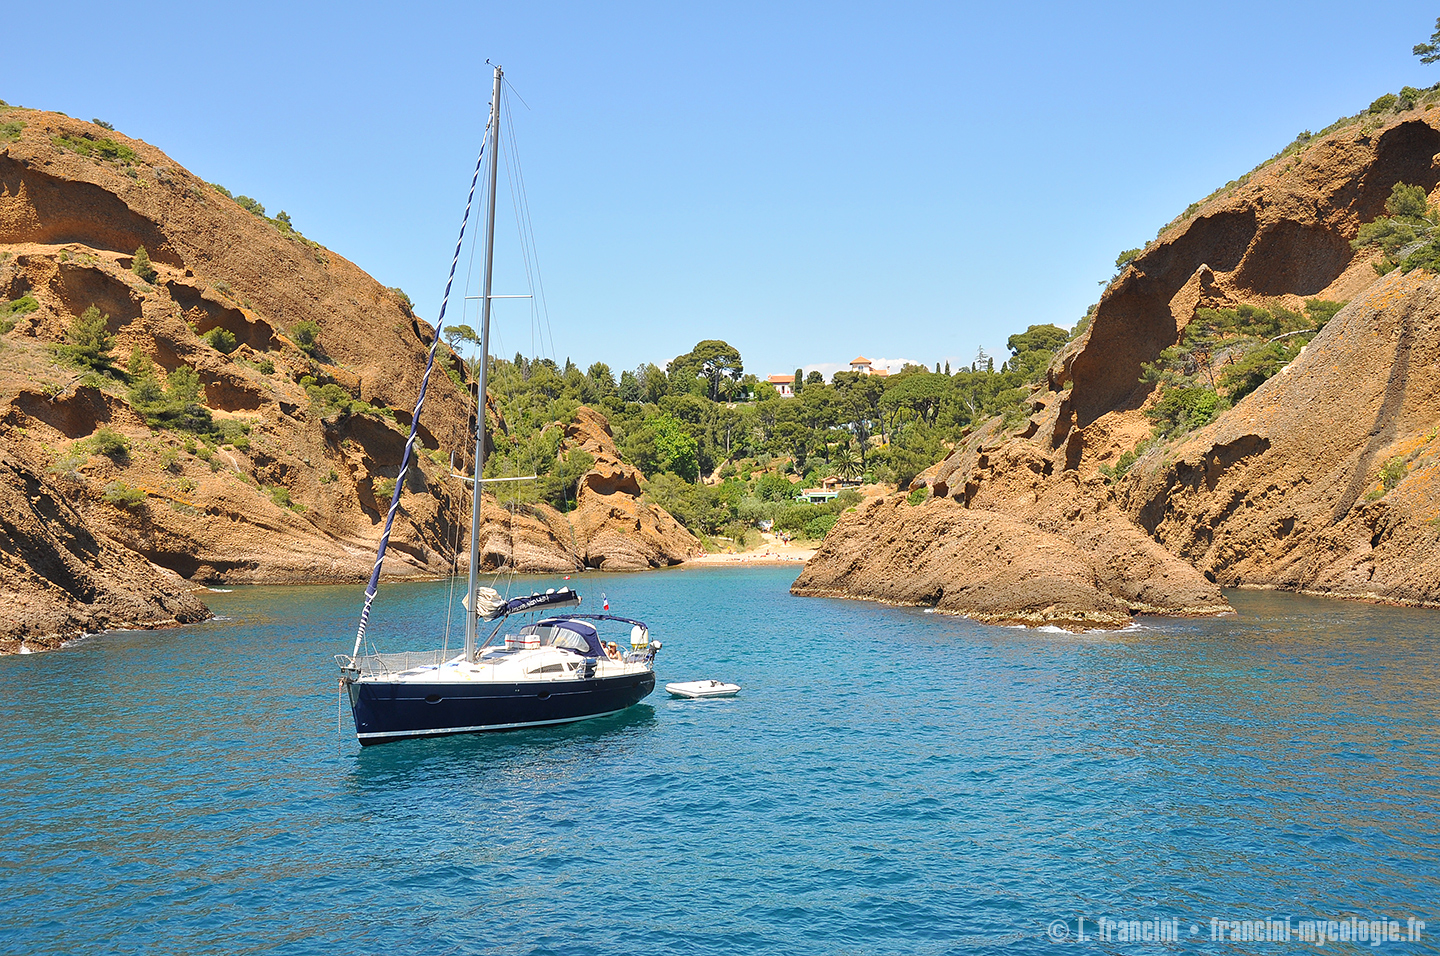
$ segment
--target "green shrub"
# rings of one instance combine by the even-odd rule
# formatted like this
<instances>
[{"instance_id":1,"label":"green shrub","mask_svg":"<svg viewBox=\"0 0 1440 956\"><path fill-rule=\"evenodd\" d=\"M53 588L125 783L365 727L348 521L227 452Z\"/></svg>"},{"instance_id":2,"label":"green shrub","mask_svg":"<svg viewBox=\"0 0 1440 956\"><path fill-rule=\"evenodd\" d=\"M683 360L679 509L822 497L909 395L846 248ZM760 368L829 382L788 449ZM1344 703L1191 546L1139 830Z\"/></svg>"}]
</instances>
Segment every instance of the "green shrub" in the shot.
<instances>
[{"instance_id":1,"label":"green shrub","mask_svg":"<svg viewBox=\"0 0 1440 956\"><path fill-rule=\"evenodd\" d=\"M303 352L313 357L318 357L323 354L319 342L319 337L321 330L318 324L309 320L302 320L292 327L290 337Z\"/></svg>"},{"instance_id":2,"label":"green shrub","mask_svg":"<svg viewBox=\"0 0 1440 956\"><path fill-rule=\"evenodd\" d=\"M56 354L78 366L98 372L110 372L113 366L113 359L110 353L114 346L114 337L108 333L108 316L102 314L93 304L74 319L66 330L65 343L56 347Z\"/></svg>"},{"instance_id":3,"label":"green shrub","mask_svg":"<svg viewBox=\"0 0 1440 956\"><path fill-rule=\"evenodd\" d=\"M921 504L930 497L930 489L927 487L919 487L911 490L907 496L907 503L913 506L917 506Z\"/></svg>"},{"instance_id":4,"label":"green shrub","mask_svg":"<svg viewBox=\"0 0 1440 956\"><path fill-rule=\"evenodd\" d=\"M40 304L28 293L18 299L11 301L0 302L0 334L6 334L14 328L17 317L38 310Z\"/></svg>"},{"instance_id":5,"label":"green shrub","mask_svg":"<svg viewBox=\"0 0 1440 956\"><path fill-rule=\"evenodd\" d=\"M654 431L654 445L657 465L660 471L674 474L686 481L693 482L697 480L699 472L697 452L699 443L681 421L667 414L661 414L650 423Z\"/></svg>"},{"instance_id":6,"label":"green shrub","mask_svg":"<svg viewBox=\"0 0 1440 956\"><path fill-rule=\"evenodd\" d=\"M215 433L215 426L210 411L200 402L200 385L198 375L189 366L181 365L168 374L165 386L161 387L152 372L140 374L133 378L129 392L129 402L150 427L183 431L205 436Z\"/></svg>"},{"instance_id":7,"label":"green shrub","mask_svg":"<svg viewBox=\"0 0 1440 956\"><path fill-rule=\"evenodd\" d=\"M275 373L275 366L272 360L268 358L264 358L257 363L257 368L263 375L271 375Z\"/></svg>"},{"instance_id":8,"label":"green shrub","mask_svg":"<svg viewBox=\"0 0 1440 956\"><path fill-rule=\"evenodd\" d=\"M1397 181L1392 188L1391 196L1386 200L1385 209L1392 216L1401 218L1420 219L1429 216L1431 211L1428 203L1426 189L1417 185L1408 185Z\"/></svg>"},{"instance_id":9,"label":"green shrub","mask_svg":"<svg viewBox=\"0 0 1440 956\"><path fill-rule=\"evenodd\" d=\"M1408 255L1398 266L1402 271L1407 273L1416 269L1423 269L1430 272L1440 273L1440 238L1430 242ZM1394 265L1388 258L1383 264L1377 264L1377 270L1382 275L1391 270L1382 267L1387 264L1394 269Z\"/></svg>"},{"instance_id":10,"label":"green shrub","mask_svg":"<svg viewBox=\"0 0 1440 956\"><path fill-rule=\"evenodd\" d=\"M103 494L104 500L111 504L128 510L136 508L144 504L147 494L142 490L119 481L113 481L106 485Z\"/></svg>"},{"instance_id":11,"label":"green shrub","mask_svg":"<svg viewBox=\"0 0 1440 956\"><path fill-rule=\"evenodd\" d=\"M251 431L251 425L235 419L221 419L216 426L216 430L223 442L231 445L241 451L248 451L250 445L248 437Z\"/></svg>"},{"instance_id":12,"label":"green shrub","mask_svg":"<svg viewBox=\"0 0 1440 956\"><path fill-rule=\"evenodd\" d=\"M797 502L783 507L775 514L774 527L778 530L782 530L797 534L803 532L806 527L817 518L834 515L834 510L828 505L819 505Z\"/></svg>"},{"instance_id":13,"label":"green shrub","mask_svg":"<svg viewBox=\"0 0 1440 956\"><path fill-rule=\"evenodd\" d=\"M1212 421L1217 413L1227 406L1215 391L1201 387L1181 387L1167 390L1158 404L1145 413L1155 423L1157 435L1168 438L1200 428Z\"/></svg>"},{"instance_id":14,"label":"green shrub","mask_svg":"<svg viewBox=\"0 0 1440 956\"><path fill-rule=\"evenodd\" d=\"M157 273L152 264L145 247L142 245L137 248L132 261L131 269L133 273L147 283L153 283L157 277Z\"/></svg>"},{"instance_id":15,"label":"green shrub","mask_svg":"<svg viewBox=\"0 0 1440 956\"><path fill-rule=\"evenodd\" d=\"M1400 98L1395 94L1388 93L1379 97L1368 107L1367 112L1373 114L1377 114L1385 112L1395 107Z\"/></svg>"},{"instance_id":16,"label":"green shrub","mask_svg":"<svg viewBox=\"0 0 1440 956\"><path fill-rule=\"evenodd\" d=\"M1398 267L1407 272L1420 267L1434 272L1440 264L1440 239L1433 239L1409 254L1402 263L1394 258L1401 250L1434 235L1437 211L1429 205L1423 187L1396 182L1384 206L1389 215L1362 225L1351 245L1357 250L1369 246L1378 246L1384 255L1374 264L1375 272L1383 276Z\"/></svg>"},{"instance_id":17,"label":"green shrub","mask_svg":"<svg viewBox=\"0 0 1440 956\"><path fill-rule=\"evenodd\" d=\"M362 414L374 410L367 403L354 399L344 388L332 382L324 385L315 384L313 378L307 376L300 381L311 401L311 410L320 417L327 417L337 414L341 415Z\"/></svg>"},{"instance_id":18,"label":"green shrub","mask_svg":"<svg viewBox=\"0 0 1440 956\"><path fill-rule=\"evenodd\" d=\"M398 287L391 287L389 290L396 298L404 311L408 315L413 315L413 303L410 297L403 290Z\"/></svg>"},{"instance_id":19,"label":"green shrub","mask_svg":"<svg viewBox=\"0 0 1440 956\"><path fill-rule=\"evenodd\" d=\"M237 348L237 341L235 335L228 330L217 326L202 336L203 341L220 353L229 355Z\"/></svg>"},{"instance_id":20,"label":"green shrub","mask_svg":"<svg viewBox=\"0 0 1440 956\"><path fill-rule=\"evenodd\" d=\"M372 479L372 487L376 501L384 504L388 503L394 494L396 483L396 479L385 478L381 477Z\"/></svg>"},{"instance_id":21,"label":"green shrub","mask_svg":"<svg viewBox=\"0 0 1440 956\"><path fill-rule=\"evenodd\" d=\"M274 487L269 490L269 496L273 502L279 506L287 508L292 507L292 500L289 491L283 487Z\"/></svg>"},{"instance_id":22,"label":"green shrub","mask_svg":"<svg viewBox=\"0 0 1440 956\"><path fill-rule=\"evenodd\" d=\"M1385 493L1392 491L1403 480L1407 473L1407 464L1402 456L1398 456L1387 461L1380 471L1380 479Z\"/></svg>"},{"instance_id":23,"label":"green shrub","mask_svg":"<svg viewBox=\"0 0 1440 956\"><path fill-rule=\"evenodd\" d=\"M26 124L22 121L8 121L10 122L0 123L0 143L13 141L19 138L21 132Z\"/></svg>"},{"instance_id":24,"label":"green shrub","mask_svg":"<svg viewBox=\"0 0 1440 956\"><path fill-rule=\"evenodd\" d=\"M766 472L755 483L755 496L765 501L788 501L794 499L796 492L796 486L785 477L775 472Z\"/></svg>"},{"instance_id":25,"label":"green shrub","mask_svg":"<svg viewBox=\"0 0 1440 956\"><path fill-rule=\"evenodd\" d=\"M216 183L209 183L210 187L227 198L234 198L231 192L227 188L220 184Z\"/></svg>"},{"instance_id":26,"label":"green shrub","mask_svg":"<svg viewBox=\"0 0 1440 956\"><path fill-rule=\"evenodd\" d=\"M594 466L594 457L581 449L572 449L554 465L551 473L542 477L540 483L542 497L559 511L566 512L578 504L577 482Z\"/></svg>"},{"instance_id":27,"label":"green shrub","mask_svg":"<svg viewBox=\"0 0 1440 956\"><path fill-rule=\"evenodd\" d=\"M815 540L821 540L828 534L838 520L838 516L834 514L827 514L814 518L806 524L804 531L805 537Z\"/></svg>"},{"instance_id":28,"label":"green shrub","mask_svg":"<svg viewBox=\"0 0 1440 956\"><path fill-rule=\"evenodd\" d=\"M1324 327L1347 303L1336 301L1316 299L1305 300L1306 313L1317 330Z\"/></svg>"},{"instance_id":29,"label":"green shrub","mask_svg":"<svg viewBox=\"0 0 1440 956\"><path fill-rule=\"evenodd\" d=\"M110 123L98 118L92 118L92 123L97 126L108 131L114 131L115 127Z\"/></svg>"},{"instance_id":30,"label":"green shrub","mask_svg":"<svg viewBox=\"0 0 1440 956\"><path fill-rule=\"evenodd\" d=\"M124 436L108 427L102 427L90 438L90 446L95 453L118 461L122 460L128 456L129 442Z\"/></svg>"},{"instance_id":31,"label":"green shrub","mask_svg":"<svg viewBox=\"0 0 1440 956\"><path fill-rule=\"evenodd\" d=\"M133 162L137 159L133 149L107 137L94 138L87 134L79 136L69 135L57 135L52 140L53 145L76 153L86 157L120 161L126 163Z\"/></svg>"},{"instance_id":32,"label":"green shrub","mask_svg":"<svg viewBox=\"0 0 1440 956\"><path fill-rule=\"evenodd\" d=\"M234 197L234 201L243 208L252 213L260 217L265 217L265 209L263 205L253 198L243 195L238 195Z\"/></svg>"}]
</instances>

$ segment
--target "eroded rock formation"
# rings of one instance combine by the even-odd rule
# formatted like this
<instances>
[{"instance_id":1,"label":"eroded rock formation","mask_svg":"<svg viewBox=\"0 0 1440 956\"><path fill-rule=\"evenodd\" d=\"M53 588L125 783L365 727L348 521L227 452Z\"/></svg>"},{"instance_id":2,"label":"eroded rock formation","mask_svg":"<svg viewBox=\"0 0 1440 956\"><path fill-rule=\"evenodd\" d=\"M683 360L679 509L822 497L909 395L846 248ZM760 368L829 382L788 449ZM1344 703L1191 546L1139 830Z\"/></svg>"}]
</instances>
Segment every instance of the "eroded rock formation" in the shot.
<instances>
[{"instance_id":1,"label":"eroded rock formation","mask_svg":"<svg viewBox=\"0 0 1440 956\"><path fill-rule=\"evenodd\" d=\"M64 494L0 442L0 621L0 653L17 652L23 644L33 650L52 648L68 637L109 628L145 628L195 622L210 616L206 608L176 577L102 536L91 533Z\"/></svg>"},{"instance_id":2,"label":"eroded rock formation","mask_svg":"<svg viewBox=\"0 0 1440 956\"><path fill-rule=\"evenodd\" d=\"M358 581L368 577L434 329L410 312L406 300L339 256L274 221L252 213L143 142L56 114L0 107L0 118L25 124L17 139L0 145L0 303L31 296L39 308L20 312L0 342L0 436L16 466L0 470L7 494L29 496L23 475L42 476L46 493L64 503L66 532L98 544L68 552L67 565L89 561L97 581L119 567L158 566L138 588L133 607L99 584L86 590L99 605L26 575L5 600L24 612L0 618L0 643L21 633L73 633L112 621L192 620L198 606L182 578L192 582ZM664 512L638 503L638 477L620 463L610 442L582 490L579 510L568 516L540 506L520 515L485 501L485 561L534 571L646 567L674 563L695 550L697 543ZM474 404L457 362L443 345L439 363L462 375L462 382L437 365L385 571L393 577L445 574L467 565L468 495L451 470L468 468ZM150 428L129 401L124 374L94 375L57 361L54 349L75 317L92 305L107 316L117 366L133 354L149 357L161 386L182 366L196 370L209 411L227 438L213 444L180 431ZM132 152L82 155L63 143L111 141ZM130 267L143 244L157 274L148 282ZM45 559L30 546L10 552L10 568ZM103 427L129 447L104 452L93 438ZM306 322L319 329L316 344L296 341ZM608 438L608 427L593 414L584 427ZM491 424L504 428L489 402Z\"/></svg>"},{"instance_id":3,"label":"eroded rock formation","mask_svg":"<svg viewBox=\"0 0 1440 956\"><path fill-rule=\"evenodd\" d=\"M1271 587L1425 604L1440 602L1440 502L1434 490L1440 335L1440 280L1423 272L1377 278L1373 252L1349 246L1361 224L1377 217L1397 181L1433 192L1440 183L1440 115L1416 111L1343 129L1272 163L1161 234L1104 293L1088 330L1056 356L1022 426L1005 434L993 421L915 481L934 495L919 507L888 500L844 517L794 585L795 593L838 595L932 605L992 621L1115 626L1134 613L1202 614L1226 607L1217 585ZM1143 413L1157 393L1140 379L1143 365L1177 342L1198 309L1275 301L1297 310L1306 297L1351 301L1286 369L1178 447L1155 447L1114 484L1099 471L1148 438L1152 425Z\"/></svg>"}]
</instances>

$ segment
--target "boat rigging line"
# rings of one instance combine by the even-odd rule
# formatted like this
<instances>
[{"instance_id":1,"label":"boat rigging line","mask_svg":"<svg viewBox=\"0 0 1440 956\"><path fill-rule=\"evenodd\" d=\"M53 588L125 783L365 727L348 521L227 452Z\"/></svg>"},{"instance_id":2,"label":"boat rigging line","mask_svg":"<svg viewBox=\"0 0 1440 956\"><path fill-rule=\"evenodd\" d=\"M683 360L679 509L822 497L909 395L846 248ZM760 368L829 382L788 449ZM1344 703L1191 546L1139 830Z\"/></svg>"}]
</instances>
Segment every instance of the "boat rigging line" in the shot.
<instances>
[{"instance_id":1,"label":"boat rigging line","mask_svg":"<svg viewBox=\"0 0 1440 956\"><path fill-rule=\"evenodd\" d=\"M362 648L370 613L377 591L384 559L414 448L422 408L441 336L446 308L462 248L466 229L476 187L485 156L485 146L483 141L476 164L451 266L415 406L412 413L408 436L376 558L366 590L353 656L358 657ZM493 226L493 188L490 198L490 215ZM481 421L479 430L482 437L484 429Z\"/></svg>"}]
</instances>

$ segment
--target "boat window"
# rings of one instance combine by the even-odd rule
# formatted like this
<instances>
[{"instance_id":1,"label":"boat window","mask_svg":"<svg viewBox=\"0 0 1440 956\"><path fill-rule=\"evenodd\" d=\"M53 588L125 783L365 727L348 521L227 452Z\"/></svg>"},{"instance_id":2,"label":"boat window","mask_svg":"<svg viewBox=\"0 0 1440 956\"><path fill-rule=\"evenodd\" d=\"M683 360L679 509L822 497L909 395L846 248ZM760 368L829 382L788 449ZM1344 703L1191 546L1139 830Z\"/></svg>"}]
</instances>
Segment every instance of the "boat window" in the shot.
<instances>
[{"instance_id":1,"label":"boat window","mask_svg":"<svg viewBox=\"0 0 1440 956\"><path fill-rule=\"evenodd\" d=\"M564 671L564 665L557 663L544 665L538 668L528 670L526 674L547 673L556 673Z\"/></svg>"},{"instance_id":2,"label":"boat window","mask_svg":"<svg viewBox=\"0 0 1440 956\"><path fill-rule=\"evenodd\" d=\"M583 653L588 651L588 644L582 636L568 630L556 628L552 642L554 646L574 650Z\"/></svg>"},{"instance_id":3,"label":"boat window","mask_svg":"<svg viewBox=\"0 0 1440 956\"><path fill-rule=\"evenodd\" d=\"M557 633L561 633L561 629L557 628L552 625L538 624L524 626L520 631L521 636L538 636L540 646L546 646L552 644Z\"/></svg>"}]
</instances>

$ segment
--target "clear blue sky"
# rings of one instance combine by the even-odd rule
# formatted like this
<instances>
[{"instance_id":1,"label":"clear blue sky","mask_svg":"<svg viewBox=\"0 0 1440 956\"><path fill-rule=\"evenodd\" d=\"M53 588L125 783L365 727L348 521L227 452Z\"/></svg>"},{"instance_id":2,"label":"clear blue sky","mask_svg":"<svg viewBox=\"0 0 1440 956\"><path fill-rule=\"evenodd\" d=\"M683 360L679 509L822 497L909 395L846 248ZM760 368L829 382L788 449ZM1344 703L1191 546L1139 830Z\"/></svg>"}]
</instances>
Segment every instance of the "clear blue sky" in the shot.
<instances>
[{"instance_id":1,"label":"clear blue sky","mask_svg":"<svg viewBox=\"0 0 1440 956\"><path fill-rule=\"evenodd\" d=\"M1003 356L1006 336L1036 322L1070 326L1096 298L1119 250L1140 245L1187 205L1276 152L1304 128L1317 130L1388 91L1440 82L1440 66L1422 67L1409 48L1428 39L1440 10L1395 4L1375 13L1342 3L1085 4L594 3L210 4L72 2L63 9L27 3L6 11L7 54L0 61L0 99L109 121L202 176L292 215L297 228L412 296L421 314L434 321L490 93L486 57L500 63L529 108L515 104L517 131L555 343L542 353L621 368L666 360L711 337L739 347L747 370L762 376L855 357L968 362L979 345ZM500 307L496 353L531 352L531 315L521 301ZM503 261L496 292L526 291L513 255ZM501 209L501 249L516 236L513 215Z\"/></svg>"}]
</instances>

